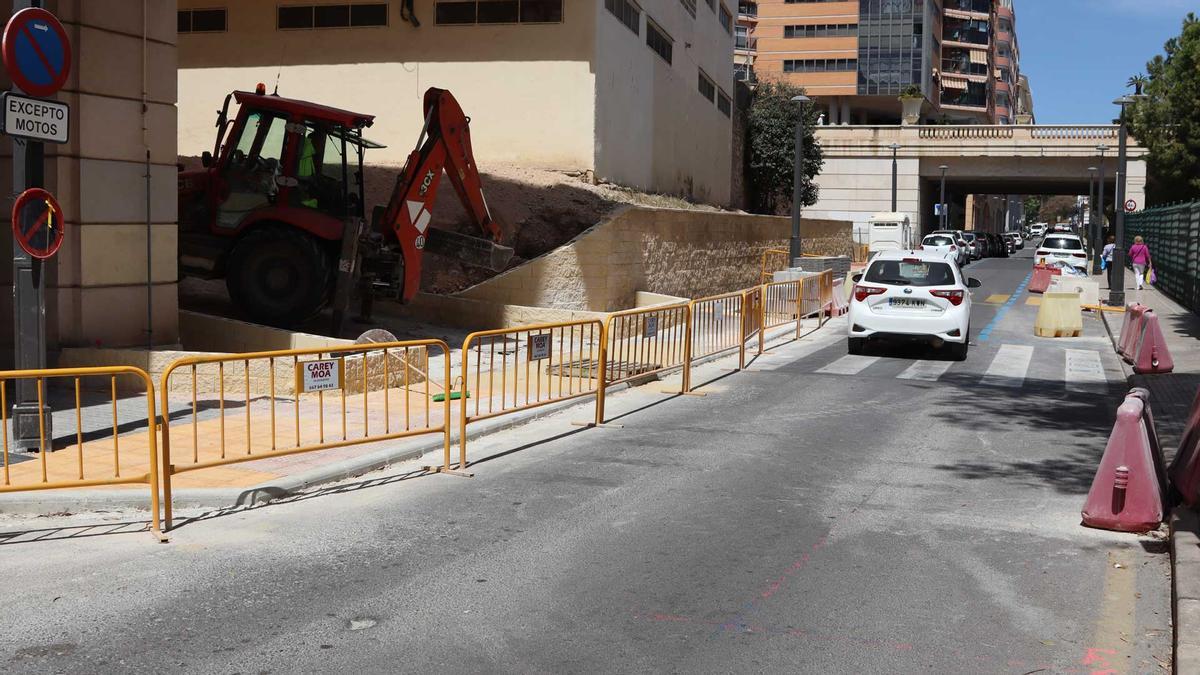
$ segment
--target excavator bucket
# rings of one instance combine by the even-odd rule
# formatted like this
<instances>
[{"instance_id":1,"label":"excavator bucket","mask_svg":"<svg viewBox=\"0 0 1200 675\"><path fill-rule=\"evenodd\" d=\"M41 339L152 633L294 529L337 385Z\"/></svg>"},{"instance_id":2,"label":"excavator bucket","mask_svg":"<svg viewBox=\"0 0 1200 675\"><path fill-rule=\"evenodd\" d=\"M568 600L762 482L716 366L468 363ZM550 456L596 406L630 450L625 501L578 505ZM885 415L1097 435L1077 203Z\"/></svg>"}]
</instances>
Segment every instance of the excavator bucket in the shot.
<instances>
[{"instance_id":1,"label":"excavator bucket","mask_svg":"<svg viewBox=\"0 0 1200 675\"><path fill-rule=\"evenodd\" d=\"M424 248L426 252L448 258L457 259L471 265L487 268L497 272L506 269L514 254L514 250L510 247L498 244L490 240L471 236L437 228L429 228Z\"/></svg>"}]
</instances>

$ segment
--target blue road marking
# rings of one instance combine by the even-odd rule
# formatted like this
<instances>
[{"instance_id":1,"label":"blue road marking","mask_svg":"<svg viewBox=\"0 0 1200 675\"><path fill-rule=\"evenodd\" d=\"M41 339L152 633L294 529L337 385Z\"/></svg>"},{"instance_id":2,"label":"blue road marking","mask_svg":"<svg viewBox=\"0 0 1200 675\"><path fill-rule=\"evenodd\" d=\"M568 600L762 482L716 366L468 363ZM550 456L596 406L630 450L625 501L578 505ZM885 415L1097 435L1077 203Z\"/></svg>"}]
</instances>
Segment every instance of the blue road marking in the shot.
<instances>
[{"instance_id":1,"label":"blue road marking","mask_svg":"<svg viewBox=\"0 0 1200 675\"><path fill-rule=\"evenodd\" d=\"M978 342L987 342L990 337L990 333L1003 317L1016 302L1031 280L1032 276L1032 270L1016 288L1008 301L1001 306L996 315L978 335Z\"/></svg>"}]
</instances>

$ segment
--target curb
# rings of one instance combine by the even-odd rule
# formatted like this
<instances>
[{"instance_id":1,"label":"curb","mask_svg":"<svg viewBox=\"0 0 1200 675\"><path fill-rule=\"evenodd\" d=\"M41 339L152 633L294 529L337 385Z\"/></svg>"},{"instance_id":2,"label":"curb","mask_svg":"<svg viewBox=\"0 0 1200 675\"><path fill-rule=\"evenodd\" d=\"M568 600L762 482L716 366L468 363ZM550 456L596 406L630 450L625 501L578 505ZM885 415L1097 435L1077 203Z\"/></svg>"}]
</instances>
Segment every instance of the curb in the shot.
<instances>
[{"instance_id":1,"label":"curb","mask_svg":"<svg viewBox=\"0 0 1200 675\"><path fill-rule=\"evenodd\" d=\"M1172 566L1172 600L1174 656L1173 661L1175 673L1200 673L1200 573L1179 575L1179 569L1200 570L1200 517L1195 510L1178 505L1173 511L1170 521L1170 546Z\"/></svg>"},{"instance_id":2,"label":"curb","mask_svg":"<svg viewBox=\"0 0 1200 675\"><path fill-rule=\"evenodd\" d=\"M296 495L317 486L357 477L443 450L441 434L430 434L397 443L393 446L246 488L177 488L173 490L173 509L224 508L259 505ZM148 489L131 488L118 490L104 489L71 489L19 492L0 494L0 514L33 515L56 515L86 511L101 512L117 510L149 511ZM528 424L571 408L591 404L591 397L583 396L480 421L468 426L467 439L473 440ZM795 327L781 327L765 334L764 343L786 336L795 336ZM640 379L608 386L605 395L617 393L649 380ZM694 359L693 367L736 355L736 353L721 353ZM654 379L681 371L681 366L657 373ZM454 427L451 432L451 446L459 441L459 431ZM819 325L810 335L824 327Z\"/></svg>"}]
</instances>

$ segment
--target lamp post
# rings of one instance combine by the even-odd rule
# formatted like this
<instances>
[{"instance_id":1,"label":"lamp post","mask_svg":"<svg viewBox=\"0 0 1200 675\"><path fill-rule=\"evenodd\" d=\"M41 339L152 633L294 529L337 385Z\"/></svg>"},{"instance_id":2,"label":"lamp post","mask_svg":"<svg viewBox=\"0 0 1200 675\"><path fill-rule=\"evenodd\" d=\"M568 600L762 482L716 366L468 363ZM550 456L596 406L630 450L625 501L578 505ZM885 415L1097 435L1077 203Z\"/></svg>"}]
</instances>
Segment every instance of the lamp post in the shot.
<instances>
[{"instance_id":1,"label":"lamp post","mask_svg":"<svg viewBox=\"0 0 1200 675\"><path fill-rule=\"evenodd\" d=\"M1115 216L1114 233L1116 244L1113 253L1113 270L1112 281L1110 285L1109 304L1113 306L1124 306L1125 301L1124 280L1125 275L1124 220L1124 206L1126 190L1127 156L1127 137L1126 106L1135 101L1135 97L1123 96L1113 102L1121 108L1119 121L1118 140L1118 154L1114 209Z\"/></svg>"},{"instance_id":2,"label":"lamp post","mask_svg":"<svg viewBox=\"0 0 1200 675\"><path fill-rule=\"evenodd\" d=\"M1102 234L1097 222L1095 203L1095 191L1096 185L1097 167L1088 167L1089 179L1088 224L1087 232L1089 237L1093 243L1093 253L1096 249L1094 243L1098 241L1102 238ZM1101 273L1099 256L1094 254L1093 259L1092 273L1097 275Z\"/></svg>"},{"instance_id":3,"label":"lamp post","mask_svg":"<svg viewBox=\"0 0 1200 675\"><path fill-rule=\"evenodd\" d=\"M940 165L939 168L941 172L940 197L939 208L940 214L939 229L943 230L947 229L948 217L948 210L946 202L945 187L945 183L946 173L949 167L946 165Z\"/></svg>"},{"instance_id":4,"label":"lamp post","mask_svg":"<svg viewBox=\"0 0 1200 675\"><path fill-rule=\"evenodd\" d=\"M891 210L893 213L897 211L897 198L898 176L897 151L901 147L898 143L894 142L888 146L892 151L892 172L891 195Z\"/></svg>"},{"instance_id":5,"label":"lamp post","mask_svg":"<svg viewBox=\"0 0 1200 675\"><path fill-rule=\"evenodd\" d=\"M803 95L797 95L790 100L798 105L800 114L796 125L795 132L794 183L793 187L792 220L792 230L789 245L789 256L791 264L795 265L802 252L800 228L802 201L803 162L804 152L804 136L806 120L807 105L812 99Z\"/></svg>"},{"instance_id":6,"label":"lamp post","mask_svg":"<svg viewBox=\"0 0 1200 675\"><path fill-rule=\"evenodd\" d=\"M1097 204L1096 211L1097 215L1095 231L1097 233L1096 240L1104 238L1105 224L1105 171L1104 156L1109 147L1103 143L1095 147L1099 153L1100 159L1098 166L1097 193ZM1095 256L1097 249L1093 243L1093 255Z\"/></svg>"}]
</instances>

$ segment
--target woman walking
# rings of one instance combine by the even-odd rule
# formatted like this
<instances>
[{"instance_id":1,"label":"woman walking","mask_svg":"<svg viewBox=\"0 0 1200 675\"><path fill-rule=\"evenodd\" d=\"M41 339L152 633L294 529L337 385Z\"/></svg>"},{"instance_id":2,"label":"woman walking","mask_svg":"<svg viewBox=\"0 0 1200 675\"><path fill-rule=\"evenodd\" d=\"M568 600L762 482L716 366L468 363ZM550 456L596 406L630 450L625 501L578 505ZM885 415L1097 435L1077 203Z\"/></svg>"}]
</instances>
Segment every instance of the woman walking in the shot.
<instances>
[{"instance_id":1,"label":"woman walking","mask_svg":"<svg viewBox=\"0 0 1200 675\"><path fill-rule=\"evenodd\" d=\"M1111 235L1107 238L1107 242L1103 248L1101 256L1107 275L1107 279L1110 291L1112 287L1112 278L1113 272L1112 270L1113 256L1115 248L1115 237Z\"/></svg>"},{"instance_id":2,"label":"woman walking","mask_svg":"<svg viewBox=\"0 0 1200 675\"><path fill-rule=\"evenodd\" d=\"M1149 248L1145 245L1143 237L1139 235L1135 237L1134 242L1128 253L1130 262L1133 268L1135 276L1137 290L1142 290L1145 279L1145 272L1147 268L1151 263Z\"/></svg>"}]
</instances>

